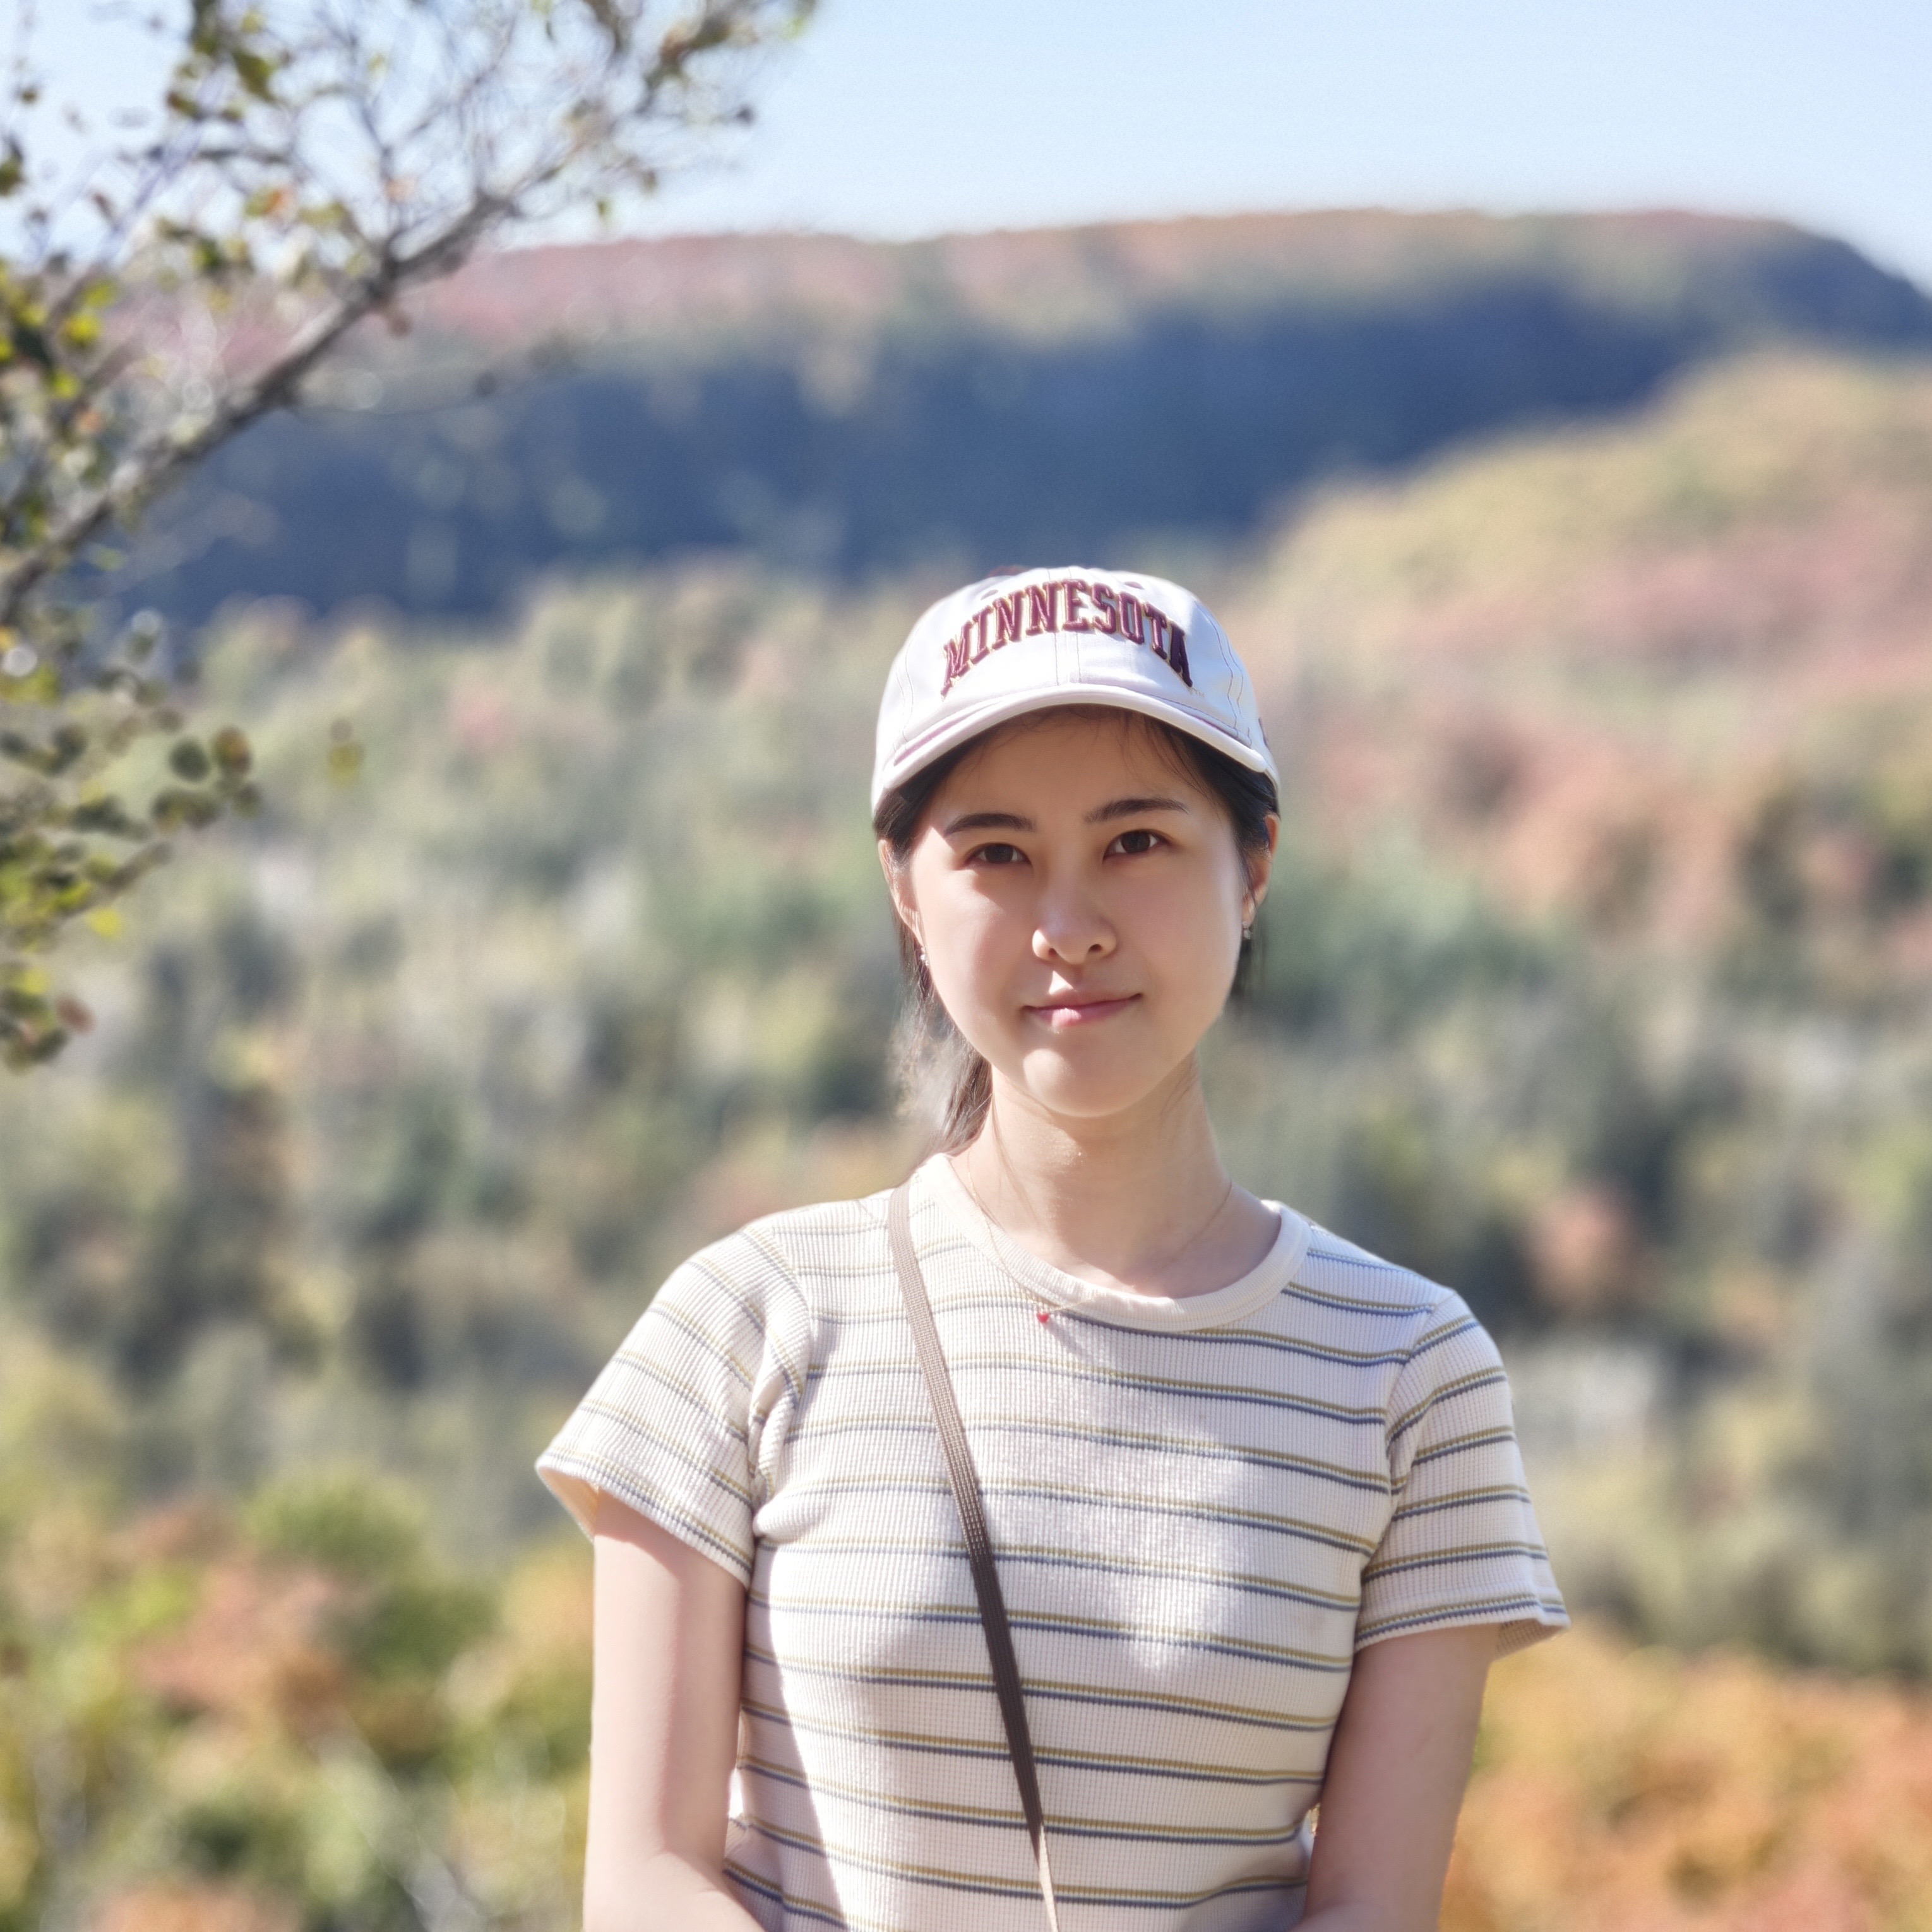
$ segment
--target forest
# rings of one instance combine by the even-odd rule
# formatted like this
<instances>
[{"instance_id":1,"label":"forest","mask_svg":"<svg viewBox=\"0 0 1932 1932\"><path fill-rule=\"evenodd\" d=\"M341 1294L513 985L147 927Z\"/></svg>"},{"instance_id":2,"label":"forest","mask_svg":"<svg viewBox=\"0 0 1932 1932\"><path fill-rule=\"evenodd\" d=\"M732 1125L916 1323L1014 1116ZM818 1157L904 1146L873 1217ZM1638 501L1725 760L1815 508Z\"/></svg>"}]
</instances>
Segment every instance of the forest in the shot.
<instances>
[{"instance_id":1,"label":"forest","mask_svg":"<svg viewBox=\"0 0 1932 1932\"><path fill-rule=\"evenodd\" d=\"M877 689L910 619L952 578L930 560L841 575L739 546L553 573L492 613L231 602L196 650L190 728L247 724L264 807L178 853L166 891L98 914L65 968L94 1024L58 1062L0 1089L0 1924L254 1931L574 1924L587 1730L588 1558L530 1465L670 1265L754 1214L890 1183L923 1145L893 1076L898 968L863 805ZM1186 574L1253 666L1287 778L1283 860L1264 914L1258 982L1211 1036L1205 1071L1240 1179L1461 1290L1504 1345L1543 1525L1581 1630L1497 1672L1443 1922L1454 1932L1669 1932L1789 1922L1905 1932L1932 1922L1932 372L1915 354L1782 346L1687 364L1630 409L1580 422L1530 421L1394 470L1319 481L1239 533L1172 530L1092 558Z\"/></svg>"}]
</instances>

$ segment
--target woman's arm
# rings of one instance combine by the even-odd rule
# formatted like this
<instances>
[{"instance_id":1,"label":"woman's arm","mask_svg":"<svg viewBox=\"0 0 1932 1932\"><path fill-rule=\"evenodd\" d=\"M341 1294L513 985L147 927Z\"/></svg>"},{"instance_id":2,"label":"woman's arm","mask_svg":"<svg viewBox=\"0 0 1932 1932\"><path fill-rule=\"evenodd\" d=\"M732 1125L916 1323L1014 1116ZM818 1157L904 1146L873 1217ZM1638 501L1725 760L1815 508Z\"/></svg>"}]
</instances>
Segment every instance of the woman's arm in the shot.
<instances>
[{"instance_id":1,"label":"woman's arm","mask_svg":"<svg viewBox=\"0 0 1932 1932\"><path fill-rule=\"evenodd\" d=\"M1302 1932L1433 1932L1480 1714L1484 1682L1498 1634L1492 1624L1424 1633L1377 1642L1359 1653L1329 1754Z\"/></svg>"},{"instance_id":2,"label":"woman's arm","mask_svg":"<svg viewBox=\"0 0 1932 1932\"><path fill-rule=\"evenodd\" d=\"M600 1496L595 1523L596 1576L592 1727L584 1906L585 1932L757 1932L754 1922L725 1891L722 1876L729 1780L736 1759L746 1592L733 1574L607 1494Z\"/></svg>"}]
</instances>

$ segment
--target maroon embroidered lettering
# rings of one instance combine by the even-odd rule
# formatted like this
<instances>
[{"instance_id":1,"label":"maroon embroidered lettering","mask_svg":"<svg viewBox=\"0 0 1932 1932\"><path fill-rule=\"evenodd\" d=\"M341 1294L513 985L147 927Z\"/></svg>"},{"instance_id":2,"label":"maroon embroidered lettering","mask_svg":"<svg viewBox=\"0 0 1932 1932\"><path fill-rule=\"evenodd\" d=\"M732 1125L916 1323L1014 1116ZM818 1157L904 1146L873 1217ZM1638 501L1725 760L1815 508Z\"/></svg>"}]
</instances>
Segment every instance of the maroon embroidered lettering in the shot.
<instances>
[{"instance_id":1,"label":"maroon embroidered lettering","mask_svg":"<svg viewBox=\"0 0 1932 1932\"><path fill-rule=\"evenodd\" d=\"M1186 632L1181 626L1174 624L1168 629L1167 656L1170 667L1187 686L1192 688L1191 673L1186 646Z\"/></svg>"},{"instance_id":2,"label":"maroon embroidered lettering","mask_svg":"<svg viewBox=\"0 0 1932 1932\"><path fill-rule=\"evenodd\" d=\"M1010 641L1017 641L1022 634L1022 614L1023 593L1016 590L1008 596L996 597L991 608L996 620L996 632L992 647L997 650Z\"/></svg>"},{"instance_id":3,"label":"maroon embroidered lettering","mask_svg":"<svg viewBox=\"0 0 1932 1932\"><path fill-rule=\"evenodd\" d=\"M1081 601L1083 594L1092 588L1084 580L1070 578L1064 582L1066 609L1063 628L1068 632L1088 633L1094 628L1093 624L1080 616Z\"/></svg>"},{"instance_id":4,"label":"maroon embroidered lettering","mask_svg":"<svg viewBox=\"0 0 1932 1932\"><path fill-rule=\"evenodd\" d=\"M946 640L945 643L946 673L941 687L942 697L949 692L952 685L969 667L969 625L958 638Z\"/></svg>"},{"instance_id":5,"label":"maroon embroidered lettering","mask_svg":"<svg viewBox=\"0 0 1932 1932\"><path fill-rule=\"evenodd\" d=\"M1151 650L1191 688L1192 682L1185 631L1150 602L1107 583L1070 576L988 598L977 611L964 619L958 636L944 640L945 670L940 695L945 696L970 668L1010 644L1043 635L1074 633L1116 637Z\"/></svg>"}]
</instances>

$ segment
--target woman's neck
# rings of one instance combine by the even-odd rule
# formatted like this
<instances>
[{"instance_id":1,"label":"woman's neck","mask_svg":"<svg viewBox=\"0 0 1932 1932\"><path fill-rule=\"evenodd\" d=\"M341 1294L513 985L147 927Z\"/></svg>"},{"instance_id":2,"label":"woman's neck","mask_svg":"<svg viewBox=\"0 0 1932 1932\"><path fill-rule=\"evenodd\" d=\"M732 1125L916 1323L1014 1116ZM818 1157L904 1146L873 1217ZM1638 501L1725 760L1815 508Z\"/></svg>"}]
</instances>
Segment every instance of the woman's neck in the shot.
<instances>
[{"instance_id":1,"label":"woman's neck","mask_svg":"<svg viewBox=\"0 0 1932 1932\"><path fill-rule=\"evenodd\" d=\"M1172 1298L1206 1293L1240 1278L1264 1258L1278 1232L1276 1216L1252 1196L1233 1185L1220 1158L1192 1058L1160 1089L1128 1112L1097 1120L1056 1117L996 1076L986 1124L971 1145L952 1157L956 1172L992 1221L1030 1252L1066 1273L1099 1286Z\"/></svg>"}]
</instances>

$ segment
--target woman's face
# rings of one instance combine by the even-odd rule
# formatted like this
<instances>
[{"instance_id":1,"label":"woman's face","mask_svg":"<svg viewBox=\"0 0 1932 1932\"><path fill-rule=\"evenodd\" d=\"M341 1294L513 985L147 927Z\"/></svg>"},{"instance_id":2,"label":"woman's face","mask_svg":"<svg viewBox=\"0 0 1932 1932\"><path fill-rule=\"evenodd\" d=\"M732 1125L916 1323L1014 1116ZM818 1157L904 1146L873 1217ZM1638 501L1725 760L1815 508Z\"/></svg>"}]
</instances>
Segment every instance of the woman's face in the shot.
<instances>
[{"instance_id":1,"label":"woman's face","mask_svg":"<svg viewBox=\"0 0 1932 1932\"><path fill-rule=\"evenodd\" d=\"M1240 934L1266 887L1266 861L1250 872L1222 806L1145 723L1129 712L1102 717L1048 713L998 734L950 775L935 794L903 868L887 868L899 910L923 948L936 992L956 1025L1002 1080L1055 1116L1093 1120L1122 1112L1156 1093L1189 1058L1225 1003L1238 958Z\"/></svg>"}]
</instances>

